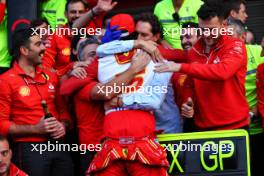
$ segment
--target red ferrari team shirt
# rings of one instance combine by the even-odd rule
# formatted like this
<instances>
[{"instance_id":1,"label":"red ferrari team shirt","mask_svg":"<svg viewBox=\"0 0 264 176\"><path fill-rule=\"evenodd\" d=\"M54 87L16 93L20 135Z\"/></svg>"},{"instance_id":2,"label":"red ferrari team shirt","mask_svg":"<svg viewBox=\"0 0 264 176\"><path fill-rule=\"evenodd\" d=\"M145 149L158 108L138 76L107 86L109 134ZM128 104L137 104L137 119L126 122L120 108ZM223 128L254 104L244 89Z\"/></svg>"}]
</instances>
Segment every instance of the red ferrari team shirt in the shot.
<instances>
[{"instance_id":1,"label":"red ferrari team shirt","mask_svg":"<svg viewBox=\"0 0 264 176\"><path fill-rule=\"evenodd\" d=\"M57 35L56 32L52 35L47 38L50 42L50 46L46 48L46 50L43 59L43 66L44 66L48 68L52 68L56 70L58 76L61 76L68 72L72 67L73 66L70 61L71 48L70 47L71 43L71 39L70 30L68 26L64 26L64 28L58 29L56 30L61 32L65 30L65 34Z\"/></svg>"},{"instance_id":2,"label":"red ferrari team shirt","mask_svg":"<svg viewBox=\"0 0 264 176\"><path fill-rule=\"evenodd\" d=\"M18 168L12 163L10 165L9 172L8 176L28 176L28 175Z\"/></svg>"},{"instance_id":3,"label":"red ferrari team shirt","mask_svg":"<svg viewBox=\"0 0 264 176\"><path fill-rule=\"evenodd\" d=\"M256 78L257 82L256 80L257 90L257 101L258 99L257 106L258 110L262 119L262 125L264 128L264 64L262 64L258 66L257 71Z\"/></svg>"},{"instance_id":4,"label":"red ferrari team shirt","mask_svg":"<svg viewBox=\"0 0 264 176\"><path fill-rule=\"evenodd\" d=\"M155 129L155 125L154 116L150 112L139 110L125 110L123 111L115 111L108 114L104 117L104 136L117 138L121 136L124 137L128 136L139 137L147 136L153 134ZM84 86L90 83L94 82L98 82L98 59L96 59L86 68L87 76L85 79L80 79L73 77L67 80L62 83L61 92L64 95L68 95L79 90ZM91 96L88 93L87 96Z\"/></svg>"},{"instance_id":5,"label":"red ferrari team shirt","mask_svg":"<svg viewBox=\"0 0 264 176\"><path fill-rule=\"evenodd\" d=\"M104 111L103 102L101 101L92 101L88 95L96 84L92 83L91 83L87 85L84 88L78 92L74 98L75 107L75 111L77 119L77 123L79 135L79 142L82 144L92 144L97 145L95 144L100 144L103 134L103 123Z\"/></svg>"},{"instance_id":6,"label":"red ferrari team shirt","mask_svg":"<svg viewBox=\"0 0 264 176\"><path fill-rule=\"evenodd\" d=\"M56 32L53 35L49 36L48 40L50 41L50 46L46 48L46 49L43 60L43 65L48 68L52 68L56 70L58 76L62 76L70 70L71 70L73 66L73 61L72 63L70 59L71 49L71 44L72 34L76 34L76 30L79 34L83 34L83 30L71 29L70 29L68 25L66 25L62 28L58 28ZM86 28L87 35L101 35L101 30L103 23L104 13L103 15L95 16L85 28ZM79 32L82 31L82 33Z\"/></svg>"},{"instance_id":7,"label":"red ferrari team shirt","mask_svg":"<svg viewBox=\"0 0 264 176\"><path fill-rule=\"evenodd\" d=\"M191 63L189 64L182 64L180 72L187 74L194 78L194 88L195 96L197 101L195 102L199 108L195 116L195 123L199 129L204 130L233 129L244 127L249 124L249 116L248 118L249 109L245 94L245 79L247 67L247 58L245 45L242 41L228 36L221 36L221 37L216 45L207 56L204 52L204 44L201 38L188 53L188 58Z\"/></svg>"},{"instance_id":8,"label":"red ferrari team shirt","mask_svg":"<svg viewBox=\"0 0 264 176\"><path fill-rule=\"evenodd\" d=\"M12 124L23 125L32 125L37 124L44 115L44 111L41 105L42 99L46 101L49 110L53 115L56 118L61 121L62 120L69 121L70 119L66 106L59 94L58 83L58 79L56 73L50 71L41 67L36 67L36 74L34 78L27 75L25 73L19 65L16 62L13 67L9 70L0 76L0 122L0 134L7 135ZM15 141L28 142L43 142L47 140L45 136L36 135L29 136L19 137L14 138Z\"/></svg>"}]
</instances>

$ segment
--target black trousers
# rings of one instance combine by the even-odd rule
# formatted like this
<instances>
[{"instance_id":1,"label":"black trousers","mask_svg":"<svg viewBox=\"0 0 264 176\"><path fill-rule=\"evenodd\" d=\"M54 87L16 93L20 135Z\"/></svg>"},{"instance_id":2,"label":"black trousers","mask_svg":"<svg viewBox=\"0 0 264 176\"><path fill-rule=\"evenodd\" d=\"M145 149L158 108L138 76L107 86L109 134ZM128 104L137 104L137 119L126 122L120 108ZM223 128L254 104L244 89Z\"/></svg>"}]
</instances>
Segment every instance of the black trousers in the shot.
<instances>
[{"instance_id":1,"label":"black trousers","mask_svg":"<svg viewBox=\"0 0 264 176\"><path fill-rule=\"evenodd\" d=\"M192 118L184 118L183 129L183 131L184 133L195 132L197 131L194 121L194 119Z\"/></svg>"},{"instance_id":2,"label":"black trousers","mask_svg":"<svg viewBox=\"0 0 264 176\"><path fill-rule=\"evenodd\" d=\"M251 135L250 136L250 142L251 160L251 175L254 176L259 176L263 171L263 166L264 150L263 152L264 146L264 133L259 133L261 134Z\"/></svg>"},{"instance_id":3,"label":"black trousers","mask_svg":"<svg viewBox=\"0 0 264 176\"><path fill-rule=\"evenodd\" d=\"M66 176L74 176L73 164L71 159L70 152L66 151L43 151L41 155L39 151L34 150L34 149L33 145L40 144L48 144L46 143L24 143L20 142L22 143L14 143L12 149L13 147L13 162L21 169L31 176L57 176L61 175Z\"/></svg>"},{"instance_id":4,"label":"black trousers","mask_svg":"<svg viewBox=\"0 0 264 176\"><path fill-rule=\"evenodd\" d=\"M91 162L93 159L96 153L96 151L88 151L84 154L80 154L80 176L84 176L87 174L85 174L89 167Z\"/></svg>"}]
</instances>

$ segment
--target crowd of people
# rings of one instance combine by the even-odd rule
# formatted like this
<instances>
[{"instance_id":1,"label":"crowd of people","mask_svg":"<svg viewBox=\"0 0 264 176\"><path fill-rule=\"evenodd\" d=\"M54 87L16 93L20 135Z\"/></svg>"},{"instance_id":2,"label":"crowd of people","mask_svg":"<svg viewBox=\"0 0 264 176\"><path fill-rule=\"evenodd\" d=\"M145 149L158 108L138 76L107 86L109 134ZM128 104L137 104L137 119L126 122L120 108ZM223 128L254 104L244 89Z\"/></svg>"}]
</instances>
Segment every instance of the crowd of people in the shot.
<instances>
[{"instance_id":1,"label":"crowd of people","mask_svg":"<svg viewBox=\"0 0 264 176\"><path fill-rule=\"evenodd\" d=\"M264 130L264 37L261 44L256 44L254 34L245 24L247 20L246 0L162 0L155 5L154 11L133 15L122 13L115 14L111 13L118 3L111 0L41 0L42 15L29 25L19 28L12 33L12 41L7 40L7 17L6 0L0 0L0 171L0 176L50 176L60 175L71 176L76 175L119 176L166 176L169 163L166 157L166 152L157 141L157 134L171 134L221 130L245 129L250 135L251 171L253 176L262 172L261 162L264 155ZM60 146L70 145L70 150L61 150ZM8 51L8 42L12 42L12 48ZM78 144L77 149L72 148L73 144ZM50 149L51 145L57 149Z\"/></svg>"}]
</instances>

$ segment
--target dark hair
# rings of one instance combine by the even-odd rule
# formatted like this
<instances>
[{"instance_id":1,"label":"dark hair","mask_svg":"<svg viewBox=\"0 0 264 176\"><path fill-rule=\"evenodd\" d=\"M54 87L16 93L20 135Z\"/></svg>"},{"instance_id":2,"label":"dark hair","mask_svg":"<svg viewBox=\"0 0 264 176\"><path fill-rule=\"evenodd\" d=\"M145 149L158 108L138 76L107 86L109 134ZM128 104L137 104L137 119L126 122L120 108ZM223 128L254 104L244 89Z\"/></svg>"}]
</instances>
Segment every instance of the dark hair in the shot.
<instances>
[{"instance_id":1,"label":"dark hair","mask_svg":"<svg viewBox=\"0 0 264 176\"><path fill-rule=\"evenodd\" d=\"M246 1L244 0L224 0L226 10L229 15L232 9L233 10L238 13L240 9L240 5L242 4L246 5Z\"/></svg>"},{"instance_id":2,"label":"dark hair","mask_svg":"<svg viewBox=\"0 0 264 176\"><path fill-rule=\"evenodd\" d=\"M77 34L79 35L74 35L71 41L71 49L77 50L77 45L79 41L81 38L85 38L85 36L83 35ZM71 53L70 57L71 61L78 61L77 56L73 54L72 50Z\"/></svg>"},{"instance_id":3,"label":"dark hair","mask_svg":"<svg viewBox=\"0 0 264 176\"><path fill-rule=\"evenodd\" d=\"M65 7L65 10L67 13L69 5L72 4L80 2L83 4L86 9L87 7L87 5L81 0L68 0Z\"/></svg>"},{"instance_id":4,"label":"dark hair","mask_svg":"<svg viewBox=\"0 0 264 176\"><path fill-rule=\"evenodd\" d=\"M0 135L0 141L7 141L9 144L8 138L2 135Z\"/></svg>"},{"instance_id":5,"label":"dark hair","mask_svg":"<svg viewBox=\"0 0 264 176\"><path fill-rule=\"evenodd\" d=\"M229 14L227 12L225 9L225 5L223 0L205 0L203 5L200 8L197 13L198 17L202 19L203 20L207 20L214 17L217 17L222 20L227 18Z\"/></svg>"},{"instance_id":6,"label":"dark hair","mask_svg":"<svg viewBox=\"0 0 264 176\"><path fill-rule=\"evenodd\" d=\"M199 29L198 31L199 27L198 23L192 22L187 22L182 24L182 29L189 28L193 28L197 29L196 35L197 34L199 37L201 34L200 30Z\"/></svg>"},{"instance_id":7,"label":"dark hair","mask_svg":"<svg viewBox=\"0 0 264 176\"><path fill-rule=\"evenodd\" d=\"M36 35L31 27L28 27L23 29L17 30L13 33L12 40L12 47L11 54L13 57L13 59L18 59L20 56L20 47L24 46L28 47L30 42L30 38L35 35Z\"/></svg>"},{"instance_id":8,"label":"dark hair","mask_svg":"<svg viewBox=\"0 0 264 176\"><path fill-rule=\"evenodd\" d=\"M119 39L125 41L128 40L136 40L138 35L136 31L134 31L134 32L130 34L127 36L122 37ZM126 32L128 31L121 30L121 31Z\"/></svg>"},{"instance_id":9,"label":"dark hair","mask_svg":"<svg viewBox=\"0 0 264 176\"><path fill-rule=\"evenodd\" d=\"M137 22L139 21L148 22L151 26L152 29L151 30L152 34L155 35L159 33L161 34L161 38L162 38L163 30L158 18L154 14L150 13L143 13L139 15L136 20Z\"/></svg>"},{"instance_id":10,"label":"dark hair","mask_svg":"<svg viewBox=\"0 0 264 176\"><path fill-rule=\"evenodd\" d=\"M198 23L191 22L187 22L182 24L182 28L199 28L199 27Z\"/></svg>"},{"instance_id":11,"label":"dark hair","mask_svg":"<svg viewBox=\"0 0 264 176\"><path fill-rule=\"evenodd\" d=\"M31 26L31 27L35 28L43 24L44 23L46 23L48 26L49 24L47 20L48 19L42 18L37 18L39 19L32 20L30 24Z\"/></svg>"}]
</instances>

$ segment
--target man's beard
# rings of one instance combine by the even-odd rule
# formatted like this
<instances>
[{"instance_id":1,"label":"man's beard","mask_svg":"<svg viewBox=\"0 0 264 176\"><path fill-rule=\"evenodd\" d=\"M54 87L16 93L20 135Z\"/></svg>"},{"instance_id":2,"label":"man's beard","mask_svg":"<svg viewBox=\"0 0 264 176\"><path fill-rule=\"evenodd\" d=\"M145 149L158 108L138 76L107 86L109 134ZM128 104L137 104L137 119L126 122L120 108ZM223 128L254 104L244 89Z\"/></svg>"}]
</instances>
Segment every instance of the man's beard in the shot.
<instances>
[{"instance_id":1,"label":"man's beard","mask_svg":"<svg viewBox=\"0 0 264 176\"><path fill-rule=\"evenodd\" d=\"M188 50L192 48L192 44L190 42L186 42L188 43L182 44L182 48L185 50Z\"/></svg>"}]
</instances>

